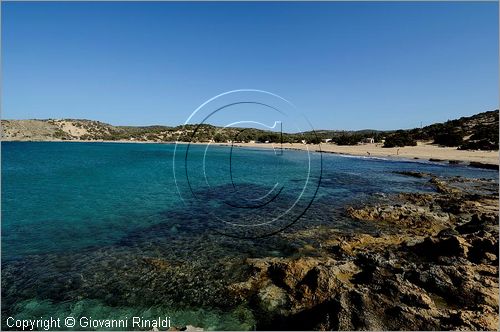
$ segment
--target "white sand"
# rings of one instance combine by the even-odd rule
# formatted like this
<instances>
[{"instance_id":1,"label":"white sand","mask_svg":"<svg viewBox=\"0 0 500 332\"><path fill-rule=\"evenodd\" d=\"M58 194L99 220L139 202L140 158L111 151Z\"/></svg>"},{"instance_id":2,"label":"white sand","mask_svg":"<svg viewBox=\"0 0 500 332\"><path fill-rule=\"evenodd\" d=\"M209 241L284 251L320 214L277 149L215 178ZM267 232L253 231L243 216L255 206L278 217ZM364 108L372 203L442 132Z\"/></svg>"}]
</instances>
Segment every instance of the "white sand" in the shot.
<instances>
[{"instance_id":1,"label":"white sand","mask_svg":"<svg viewBox=\"0 0 500 332\"><path fill-rule=\"evenodd\" d=\"M392 148L383 148L381 144L363 144L352 146L340 146L328 143L323 143L319 145L308 145L296 143L293 144L287 143L282 144L284 148L290 148L302 150L319 151L343 154L360 156L383 157L390 157L410 159L421 159L426 160L433 159L437 159L445 161L454 160L464 162L477 162L499 165L499 151L481 151L461 150L451 147L441 147L427 143L423 143L419 142L417 146L412 147ZM272 144L248 143L237 143L236 146L266 148L272 148ZM275 147L279 147L279 144L274 144Z\"/></svg>"},{"instance_id":2,"label":"white sand","mask_svg":"<svg viewBox=\"0 0 500 332\"><path fill-rule=\"evenodd\" d=\"M490 164L499 165L499 151L459 150L452 147L442 147L425 143L419 142L417 146L412 147L392 148L382 148L382 144L363 144L352 146L340 146L328 143L323 143L319 145L294 143L284 143L282 148L301 150L318 151L348 155L375 157L385 157L409 159L419 159L426 160L433 159L441 161L447 161L452 160L466 163L471 162L480 162L486 164ZM96 142L152 144L175 144L175 142L137 141L121 140L114 141L98 140L69 140L64 142ZM281 144L261 143L235 143L234 146L259 148L279 148ZM230 146L230 143L210 143L214 145ZM17 141L17 138L4 138L1 140L10 141ZM41 141L51 141L60 142L62 140L51 139L44 139ZM205 145L209 143L191 143ZM31 141L28 139L23 139L23 141ZM183 145L188 143L181 142Z\"/></svg>"}]
</instances>

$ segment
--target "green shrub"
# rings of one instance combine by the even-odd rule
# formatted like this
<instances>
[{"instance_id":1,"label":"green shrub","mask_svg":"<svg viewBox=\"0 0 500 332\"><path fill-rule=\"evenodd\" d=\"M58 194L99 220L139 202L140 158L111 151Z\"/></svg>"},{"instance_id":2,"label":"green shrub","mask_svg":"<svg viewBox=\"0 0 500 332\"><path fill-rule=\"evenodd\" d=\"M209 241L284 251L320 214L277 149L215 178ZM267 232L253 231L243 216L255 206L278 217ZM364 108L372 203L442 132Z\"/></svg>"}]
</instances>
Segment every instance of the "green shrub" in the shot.
<instances>
[{"instance_id":1,"label":"green shrub","mask_svg":"<svg viewBox=\"0 0 500 332\"><path fill-rule=\"evenodd\" d=\"M360 142L361 138L360 136L356 135L344 135L346 134L335 137L332 140L338 145L356 145Z\"/></svg>"},{"instance_id":2,"label":"green shrub","mask_svg":"<svg viewBox=\"0 0 500 332\"><path fill-rule=\"evenodd\" d=\"M485 139L481 139L483 140L470 140L463 144L459 147L459 150L498 150L499 146L498 142L490 142L492 141Z\"/></svg>"},{"instance_id":3,"label":"green shrub","mask_svg":"<svg viewBox=\"0 0 500 332\"><path fill-rule=\"evenodd\" d=\"M463 133L459 132L447 132L449 133L445 133L437 134L434 138L434 140L433 144L438 144L442 146L455 147L460 146L463 142Z\"/></svg>"},{"instance_id":4,"label":"green shrub","mask_svg":"<svg viewBox=\"0 0 500 332\"><path fill-rule=\"evenodd\" d=\"M53 135L55 138L59 138L61 139L65 138L69 138L69 135L64 131L58 128L59 129L56 129Z\"/></svg>"},{"instance_id":5,"label":"green shrub","mask_svg":"<svg viewBox=\"0 0 500 332\"><path fill-rule=\"evenodd\" d=\"M414 146L418 145L416 141L409 133L402 130L400 130L386 137L383 147L388 148L395 147Z\"/></svg>"}]
</instances>

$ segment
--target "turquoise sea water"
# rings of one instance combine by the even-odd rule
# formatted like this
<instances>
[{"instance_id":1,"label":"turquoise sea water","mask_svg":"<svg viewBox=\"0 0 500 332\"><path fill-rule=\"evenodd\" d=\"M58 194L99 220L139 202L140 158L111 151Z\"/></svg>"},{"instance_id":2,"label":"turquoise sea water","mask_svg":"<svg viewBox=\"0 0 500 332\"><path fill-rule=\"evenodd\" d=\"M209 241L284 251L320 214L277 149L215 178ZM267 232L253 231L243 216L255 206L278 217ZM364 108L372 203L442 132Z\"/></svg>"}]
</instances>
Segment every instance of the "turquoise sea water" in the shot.
<instances>
[{"instance_id":1,"label":"turquoise sea water","mask_svg":"<svg viewBox=\"0 0 500 332\"><path fill-rule=\"evenodd\" d=\"M205 145L158 144L2 142L2 327L8 315L20 318L59 316L109 318L170 316L174 325L190 324L210 329L253 329L256 325L253 314L244 303L231 303L225 300L225 288L228 283L245 280L245 271L233 268L246 257L293 256L304 243L290 240L287 234L319 225L336 228L346 232L379 232L374 225L351 221L343 216L344 206L391 192L433 190L425 180L397 175L392 172L405 170L429 172L437 175L491 178L498 180L498 172L459 166L351 157L286 150L281 151L235 148L213 146L205 152Z\"/></svg>"}]
</instances>

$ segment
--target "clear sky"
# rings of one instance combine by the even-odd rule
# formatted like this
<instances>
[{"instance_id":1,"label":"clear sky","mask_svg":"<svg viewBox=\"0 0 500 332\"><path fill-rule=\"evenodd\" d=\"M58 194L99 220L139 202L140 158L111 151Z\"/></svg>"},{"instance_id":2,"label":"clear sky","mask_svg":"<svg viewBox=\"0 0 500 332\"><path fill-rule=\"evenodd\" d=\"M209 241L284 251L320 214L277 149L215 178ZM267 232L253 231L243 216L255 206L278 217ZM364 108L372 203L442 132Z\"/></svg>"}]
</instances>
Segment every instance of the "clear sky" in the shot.
<instances>
[{"instance_id":1,"label":"clear sky","mask_svg":"<svg viewBox=\"0 0 500 332\"><path fill-rule=\"evenodd\" d=\"M87 118L117 125L182 124L193 110L212 96L232 89L249 88L268 90L290 100L305 114L316 129L390 129L415 127L497 108L499 103L498 32L498 2L472 3L432 2L410 3L201 3L137 2L75 3L2 2L2 117L8 119L45 118Z\"/></svg>"}]
</instances>

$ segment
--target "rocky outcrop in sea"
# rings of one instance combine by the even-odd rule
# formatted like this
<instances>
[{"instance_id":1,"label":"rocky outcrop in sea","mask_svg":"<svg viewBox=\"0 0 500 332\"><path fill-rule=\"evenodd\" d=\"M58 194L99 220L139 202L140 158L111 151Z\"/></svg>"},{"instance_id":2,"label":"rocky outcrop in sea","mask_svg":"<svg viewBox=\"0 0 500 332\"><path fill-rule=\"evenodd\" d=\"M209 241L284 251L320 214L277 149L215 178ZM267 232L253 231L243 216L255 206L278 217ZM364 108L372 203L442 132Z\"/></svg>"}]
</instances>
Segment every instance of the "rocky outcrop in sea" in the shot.
<instances>
[{"instance_id":1,"label":"rocky outcrop in sea","mask_svg":"<svg viewBox=\"0 0 500 332\"><path fill-rule=\"evenodd\" d=\"M385 224L394 231L386 234L347 234L326 228L318 228L287 235L294 238L313 238L321 233L322 243L317 249L296 257L247 259L245 263L251 270L248 280L232 284L229 289L233 296L249 299L257 320L259 329L324 330L445 330L453 329L480 330L497 330L499 302L498 263L498 188L496 183L483 179L440 178L427 174L413 173L408 176L427 178L436 187L436 193L404 193L384 198L385 202L369 205L347 207L345 213L353 219Z\"/></svg>"}]
</instances>

